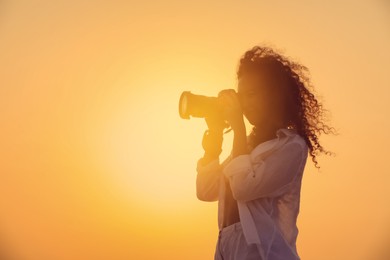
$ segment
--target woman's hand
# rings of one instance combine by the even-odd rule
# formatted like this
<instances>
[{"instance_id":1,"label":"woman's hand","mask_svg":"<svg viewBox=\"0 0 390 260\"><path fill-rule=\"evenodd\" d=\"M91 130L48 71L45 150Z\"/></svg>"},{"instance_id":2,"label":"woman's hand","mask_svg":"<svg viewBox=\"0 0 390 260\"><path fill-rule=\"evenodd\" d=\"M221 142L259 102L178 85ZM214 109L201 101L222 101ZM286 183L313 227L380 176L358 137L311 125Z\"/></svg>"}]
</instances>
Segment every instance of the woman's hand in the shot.
<instances>
[{"instance_id":1,"label":"woman's hand","mask_svg":"<svg viewBox=\"0 0 390 260\"><path fill-rule=\"evenodd\" d=\"M234 131L239 130L245 129L245 126L243 118L243 114L239 98L235 90L231 89L227 89L220 91L218 95L218 100L221 107L223 111L224 117L226 120L230 125Z\"/></svg>"},{"instance_id":2,"label":"woman's hand","mask_svg":"<svg viewBox=\"0 0 390 260\"><path fill-rule=\"evenodd\" d=\"M218 158L222 151L223 135L223 130L229 126L225 121L222 115L217 114L210 117L206 117L205 120L209 129L205 131L202 141L202 146L205 152L203 158L202 163L205 164L213 160Z\"/></svg>"}]
</instances>

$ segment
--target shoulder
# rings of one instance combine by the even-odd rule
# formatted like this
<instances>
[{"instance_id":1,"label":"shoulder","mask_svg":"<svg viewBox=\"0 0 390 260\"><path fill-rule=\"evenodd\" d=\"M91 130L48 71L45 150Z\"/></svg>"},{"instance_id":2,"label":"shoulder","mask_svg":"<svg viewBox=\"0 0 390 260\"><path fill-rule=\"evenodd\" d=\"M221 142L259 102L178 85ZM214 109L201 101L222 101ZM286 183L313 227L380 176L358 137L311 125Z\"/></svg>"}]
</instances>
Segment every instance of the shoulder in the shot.
<instances>
[{"instance_id":1,"label":"shoulder","mask_svg":"<svg viewBox=\"0 0 390 260\"><path fill-rule=\"evenodd\" d=\"M276 133L277 138L279 141L283 141L286 140L286 143L296 143L302 145L303 147L307 147L307 145L304 138L300 135L299 135L295 129L294 129L280 128L282 129L278 129Z\"/></svg>"},{"instance_id":2,"label":"shoulder","mask_svg":"<svg viewBox=\"0 0 390 260\"><path fill-rule=\"evenodd\" d=\"M307 144L302 136L298 134L296 130L292 129L282 128L276 131L276 138L265 142L258 145L252 150L251 155L252 159L261 157L263 158L271 154L278 153L287 153L291 154L292 153L307 154L308 150Z\"/></svg>"},{"instance_id":3,"label":"shoulder","mask_svg":"<svg viewBox=\"0 0 390 260\"><path fill-rule=\"evenodd\" d=\"M277 136L278 142L281 143L280 147L294 147L297 152L301 152L307 155L309 149L305 140L301 135L299 135L295 129L291 129L283 128L278 130L277 130L276 134Z\"/></svg>"}]
</instances>

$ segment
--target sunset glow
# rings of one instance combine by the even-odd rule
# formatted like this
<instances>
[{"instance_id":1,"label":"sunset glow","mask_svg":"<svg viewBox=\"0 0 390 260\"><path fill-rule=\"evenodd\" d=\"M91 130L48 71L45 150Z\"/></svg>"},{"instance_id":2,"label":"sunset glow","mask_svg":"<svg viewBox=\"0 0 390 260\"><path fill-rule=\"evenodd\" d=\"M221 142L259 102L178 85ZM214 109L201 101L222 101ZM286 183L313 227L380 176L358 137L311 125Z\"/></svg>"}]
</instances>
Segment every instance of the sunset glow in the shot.
<instances>
[{"instance_id":1,"label":"sunset glow","mask_svg":"<svg viewBox=\"0 0 390 260\"><path fill-rule=\"evenodd\" d=\"M261 1L141 1L137 2L115 1L41 1L0 1L0 10L0 161L0 259L41 260L153 259L186 260L212 259L218 235L217 218L217 204L198 201L195 194L196 163L203 153L201 141L206 125L202 119L182 120L178 113L178 100L183 91L212 96L222 89L236 88L235 72L240 56L254 45L263 43L272 46L310 68L313 84L324 105L331 113L331 123L340 132L339 136L323 136L323 144L337 156L319 156L321 171L317 171L309 160L304 174L301 196L301 210L298 219L298 251L303 260L386 259L390 237L390 168L388 164L390 95L388 71L390 67L390 6L384 1L341 1L333 3L304 3ZM231 147L232 133L227 133L222 156L227 156Z\"/></svg>"}]
</instances>

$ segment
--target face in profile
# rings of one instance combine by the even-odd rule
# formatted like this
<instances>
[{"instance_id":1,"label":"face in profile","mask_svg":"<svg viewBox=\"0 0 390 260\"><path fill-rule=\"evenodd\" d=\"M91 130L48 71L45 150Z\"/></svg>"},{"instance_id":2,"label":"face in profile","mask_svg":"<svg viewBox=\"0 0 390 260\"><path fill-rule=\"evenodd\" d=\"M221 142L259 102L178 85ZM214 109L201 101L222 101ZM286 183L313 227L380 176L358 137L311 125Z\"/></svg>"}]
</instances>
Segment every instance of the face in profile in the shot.
<instances>
[{"instance_id":1,"label":"face in profile","mask_svg":"<svg viewBox=\"0 0 390 260\"><path fill-rule=\"evenodd\" d=\"M258 127L265 125L275 124L279 126L282 122L284 107L285 105L282 100L282 94L279 86L263 73L252 71L253 72L248 72L241 76L238 81L238 94L244 115L251 124Z\"/></svg>"}]
</instances>

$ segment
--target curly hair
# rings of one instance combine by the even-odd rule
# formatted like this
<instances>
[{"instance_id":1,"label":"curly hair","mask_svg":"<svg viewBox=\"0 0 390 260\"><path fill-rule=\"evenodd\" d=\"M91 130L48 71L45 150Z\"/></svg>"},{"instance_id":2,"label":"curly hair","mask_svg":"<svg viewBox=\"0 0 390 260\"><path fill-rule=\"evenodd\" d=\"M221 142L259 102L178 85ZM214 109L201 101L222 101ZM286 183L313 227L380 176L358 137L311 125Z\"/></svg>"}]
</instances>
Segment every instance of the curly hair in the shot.
<instances>
[{"instance_id":1,"label":"curly hair","mask_svg":"<svg viewBox=\"0 0 390 260\"><path fill-rule=\"evenodd\" d=\"M320 168L316 157L319 153L332 154L332 152L325 150L318 140L321 133L330 134L336 134L335 128L328 126L325 122L325 110L313 93L314 91L313 87L308 76L309 72L308 68L276 52L270 47L255 46L249 50L241 57L237 71L237 79L239 79L246 73L251 71L260 72L264 72L275 81L279 83L278 85L285 88L282 92L287 95L286 118L288 127L296 129L298 134L303 137L309 149L309 153L316 168Z\"/></svg>"}]
</instances>

